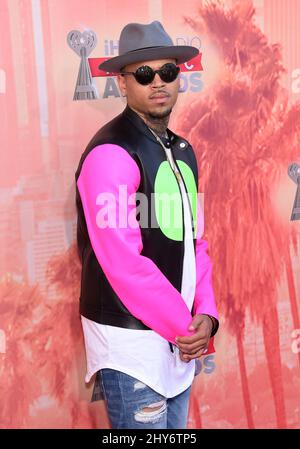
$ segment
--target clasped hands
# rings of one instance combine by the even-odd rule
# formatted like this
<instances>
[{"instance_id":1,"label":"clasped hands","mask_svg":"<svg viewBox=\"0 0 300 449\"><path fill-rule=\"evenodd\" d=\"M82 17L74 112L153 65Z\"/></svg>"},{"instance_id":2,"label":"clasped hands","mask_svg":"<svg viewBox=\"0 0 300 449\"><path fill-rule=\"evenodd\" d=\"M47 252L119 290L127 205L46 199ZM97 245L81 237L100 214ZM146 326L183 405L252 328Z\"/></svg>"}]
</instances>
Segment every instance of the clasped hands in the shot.
<instances>
[{"instance_id":1,"label":"clasped hands","mask_svg":"<svg viewBox=\"0 0 300 449\"><path fill-rule=\"evenodd\" d=\"M188 329L189 331L196 330L195 334L188 336L177 336L175 339L177 345L179 349L180 357L182 361L188 362L192 359L200 357L207 349L211 334L213 325L211 319L207 315L201 314L196 314L193 318L191 323Z\"/></svg>"}]
</instances>

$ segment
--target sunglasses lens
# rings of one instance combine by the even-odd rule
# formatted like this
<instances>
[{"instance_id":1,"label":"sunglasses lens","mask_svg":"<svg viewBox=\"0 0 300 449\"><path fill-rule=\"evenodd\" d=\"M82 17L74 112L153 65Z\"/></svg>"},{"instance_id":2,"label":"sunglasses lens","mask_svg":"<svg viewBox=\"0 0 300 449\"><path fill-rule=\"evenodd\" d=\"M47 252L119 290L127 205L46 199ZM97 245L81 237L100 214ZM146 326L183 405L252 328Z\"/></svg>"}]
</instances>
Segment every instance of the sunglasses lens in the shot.
<instances>
[{"instance_id":1,"label":"sunglasses lens","mask_svg":"<svg viewBox=\"0 0 300 449\"><path fill-rule=\"evenodd\" d=\"M174 64L172 63L167 63L162 66L160 70L160 76L163 81L169 83L174 81L177 77L180 70L181 69Z\"/></svg>"},{"instance_id":2,"label":"sunglasses lens","mask_svg":"<svg viewBox=\"0 0 300 449\"><path fill-rule=\"evenodd\" d=\"M151 67L147 66L141 66L136 70L135 75L136 80L141 84L144 85L150 84L153 81L155 74Z\"/></svg>"},{"instance_id":3,"label":"sunglasses lens","mask_svg":"<svg viewBox=\"0 0 300 449\"><path fill-rule=\"evenodd\" d=\"M180 70L181 69L172 63L167 63L162 66L158 71L160 77L164 82L169 83L174 81L177 77ZM155 71L150 67L145 65L138 68L134 74L137 82L143 85L150 84L154 79L155 75Z\"/></svg>"}]
</instances>

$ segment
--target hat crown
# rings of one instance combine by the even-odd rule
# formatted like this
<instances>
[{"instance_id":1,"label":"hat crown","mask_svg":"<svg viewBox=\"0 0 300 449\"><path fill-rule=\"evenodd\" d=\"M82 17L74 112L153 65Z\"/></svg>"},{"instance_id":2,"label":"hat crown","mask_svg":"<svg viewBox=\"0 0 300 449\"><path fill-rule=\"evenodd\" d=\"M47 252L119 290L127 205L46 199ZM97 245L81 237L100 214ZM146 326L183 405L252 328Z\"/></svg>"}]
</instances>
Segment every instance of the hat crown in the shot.
<instances>
[{"instance_id":1,"label":"hat crown","mask_svg":"<svg viewBox=\"0 0 300 449\"><path fill-rule=\"evenodd\" d=\"M119 55L121 55L137 50L149 47L164 46L172 46L173 42L170 36L167 34L162 25L159 21L153 21L152 23L148 24L130 23L125 26L122 31L120 35L119 46Z\"/></svg>"},{"instance_id":2,"label":"hat crown","mask_svg":"<svg viewBox=\"0 0 300 449\"><path fill-rule=\"evenodd\" d=\"M199 51L196 47L184 45L174 45L171 38L164 29L162 25L159 21L154 21L149 24L131 23L127 24L121 31L119 42L119 55L108 59L99 65L99 69L108 72L115 72L119 73L123 68L130 64L145 61L171 58L176 60L176 64L181 64L191 59L197 55Z\"/></svg>"}]
</instances>

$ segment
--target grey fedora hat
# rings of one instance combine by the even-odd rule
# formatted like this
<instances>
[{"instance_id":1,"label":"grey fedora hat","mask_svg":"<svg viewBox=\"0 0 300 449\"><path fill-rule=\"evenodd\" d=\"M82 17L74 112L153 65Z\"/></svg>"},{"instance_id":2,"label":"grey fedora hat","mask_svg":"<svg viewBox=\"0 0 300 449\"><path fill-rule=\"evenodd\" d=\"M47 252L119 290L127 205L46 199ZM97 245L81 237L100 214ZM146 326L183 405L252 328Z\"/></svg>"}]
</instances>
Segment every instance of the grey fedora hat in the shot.
<instances>
[{"instance_id":1,"label":"grey fedora hat","mask_svg":"<svg viewBox=\"0 0 300 449\"><path fill-rule=\"evenodd\" d=\"M176 59L178 65L195 57L199 52L198 48L192 46L178 45L174 45L171 37L167 34L162 25L159 21L154 21L149 24L130 23L125 26L121 32L119 42L119 56L113 57L104 62L99 65L99 69L109 72L119 72L125 66L129 64L146 60L150 60L170 58Z\"/></svg>"}]
</instances>

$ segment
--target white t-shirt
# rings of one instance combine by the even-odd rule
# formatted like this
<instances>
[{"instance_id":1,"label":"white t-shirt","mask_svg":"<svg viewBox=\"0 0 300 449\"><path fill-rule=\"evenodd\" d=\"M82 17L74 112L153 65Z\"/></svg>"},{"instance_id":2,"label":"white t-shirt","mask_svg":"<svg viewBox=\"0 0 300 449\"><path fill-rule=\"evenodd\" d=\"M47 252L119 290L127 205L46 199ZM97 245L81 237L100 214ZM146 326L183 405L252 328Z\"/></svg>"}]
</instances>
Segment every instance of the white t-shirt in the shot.
<instances>
[{"instance_id":1,"label":"white t-shirt","mask_svg":"<svg viewBox=\"0 0 300 449\"><path fill-rule=\"evenodd\" d=\"M111 368L125 373L137 379L167 398L173 397L181 393L192 384L195 374L195 358L186 363L180 359L178 347L173 345L174 352L171 352L169 342L153 330L143 330L117 327L98 323L81 316L87 360L87 370L85 381L89 382L94 373L103 368ZM196 267L190 211L188 200L182 181L178 180L183 199L185 233L184 238L184 249L183 274L181 294L191 312L194 299L196 284ZM165 148L170 165L174 167L174 163L170 149Z\"/></svg>"}]
</instances>

